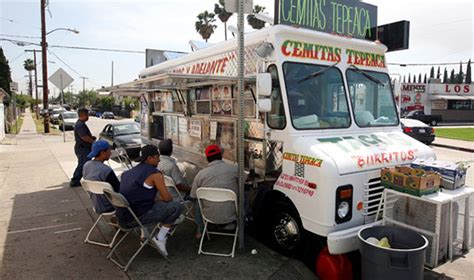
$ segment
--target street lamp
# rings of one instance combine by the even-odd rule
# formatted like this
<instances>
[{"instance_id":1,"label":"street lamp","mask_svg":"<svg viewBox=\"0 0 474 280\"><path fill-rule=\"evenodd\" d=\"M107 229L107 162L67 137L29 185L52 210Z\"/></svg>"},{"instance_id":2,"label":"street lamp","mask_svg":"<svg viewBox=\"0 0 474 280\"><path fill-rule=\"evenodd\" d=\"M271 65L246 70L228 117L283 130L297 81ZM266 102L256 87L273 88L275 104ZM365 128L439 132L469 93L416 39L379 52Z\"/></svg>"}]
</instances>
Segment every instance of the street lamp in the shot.
<instances>
[{"instance_id":1,"label":"street lamp","mask_svg":"<svg viewBox=\"0 0 474 280\"><path fill-rule=\"evenodd\" d=\"M74 29L64 28L57 28L50 31L46 33L46 17L45 19L46 0L40 0L41 8L41 37L42 59L43 63L42 67L43 85L43 98L44 120L44 133L50 133L49 127L49 123L48 102L48 83L47 62L47 45L46 36L54 32L59 30L63 30L71 32L77 34L80 32Z\"/></svg>"}]
</instances>

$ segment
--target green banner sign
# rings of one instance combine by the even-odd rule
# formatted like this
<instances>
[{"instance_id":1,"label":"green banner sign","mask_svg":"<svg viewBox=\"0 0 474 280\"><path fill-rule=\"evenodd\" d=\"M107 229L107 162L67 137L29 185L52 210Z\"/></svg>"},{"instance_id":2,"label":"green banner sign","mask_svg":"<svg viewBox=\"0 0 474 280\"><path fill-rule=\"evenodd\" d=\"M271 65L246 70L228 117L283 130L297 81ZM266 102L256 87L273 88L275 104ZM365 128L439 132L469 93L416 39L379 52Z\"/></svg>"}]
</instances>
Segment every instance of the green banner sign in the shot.
<instances>
[{"instance_id":1,"label":"green banner sign","mask_svg":"<svg viewBox=\"0 0 474 280\"><path fill-rule=\"evenodd\" d=\"M282 24L302 27L318 31L364 39L372 37L372 34L377 26L377 7L372 5L355 0L275 0L275 24Z\"/></svg>"}]
</instances>

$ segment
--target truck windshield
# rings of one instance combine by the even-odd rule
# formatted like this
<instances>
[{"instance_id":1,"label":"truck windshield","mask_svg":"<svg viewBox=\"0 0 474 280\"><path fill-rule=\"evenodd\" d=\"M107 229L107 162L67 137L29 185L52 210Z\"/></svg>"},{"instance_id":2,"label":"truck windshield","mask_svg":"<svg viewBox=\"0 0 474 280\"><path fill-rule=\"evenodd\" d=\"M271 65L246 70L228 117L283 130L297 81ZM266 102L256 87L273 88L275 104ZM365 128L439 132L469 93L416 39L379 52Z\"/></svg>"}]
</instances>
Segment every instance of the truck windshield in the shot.
<instances>
[{"instance_id":1,"label":"truck windshield","mask_svg":"<svg viewBox=\"0 0 474 280\"><path fill-rule=\"evenodd\" d=\"M293 126L297 129L345 128L350 126L350 119L348 111L348 107L341 73L334 65L328 66L290 62L284 62L283 69L290 112Z\"/></svg>"},{"instance_id":2,"label":"truck windshield","mask_svg":"<svg viewBox=\"0 0 474 280\"><path fill-rule=\"evenodd\" d=\"M347 71L347 80L356 122L360 127L381 126L393 126L399 124L397 113L393 97L389 76L384 73L363 70L358 68L349 68Z\"/></svg>"}]
</instances>

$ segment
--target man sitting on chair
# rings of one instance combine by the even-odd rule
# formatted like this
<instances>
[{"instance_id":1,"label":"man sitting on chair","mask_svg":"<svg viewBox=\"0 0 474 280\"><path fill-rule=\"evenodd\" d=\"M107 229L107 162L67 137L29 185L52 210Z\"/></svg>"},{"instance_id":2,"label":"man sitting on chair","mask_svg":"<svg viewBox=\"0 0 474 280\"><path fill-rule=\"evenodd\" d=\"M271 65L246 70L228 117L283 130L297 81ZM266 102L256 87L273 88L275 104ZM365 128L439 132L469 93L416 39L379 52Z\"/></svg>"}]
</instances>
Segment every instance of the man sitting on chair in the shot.
<instances>
[{"instance_id":1,"label":"man sitting on chair","mask_svg":"<svg viewBox=\"0 0 474 280\"><path fill-rule=\"evenodd\" d=\"M238 187L237 183L238 177L238 167L224 162L222 159L222 151L218 145L213 144L208 146L205 151L206 158L209 164L197 174L193 182L190 197L197 199L196 190L201 187L229 189L238 194ZM208 215L218 224L228 224L225 229L235 229L235 224L230 224L236 220L237 219L234 205L230 202L207 202L202 205ZM201 214L196 210L196 222L199 227L195 237L199 239L204 228L203 224ZM199 207L196 207L198 211Z\"/></svg>"},{"instance_id":2,"label":"man sitting on chair","mask_svg":"<svg viewBox=\"0 0 474 280\"><path fill-rule=\"evenodd\" d=\"M178 167L175 159L171 157L173 149L173 144L171 139L164 139L158 145L160 153L160 161L158 165L158 168L163 174L172 178L178 190L182 192L188 193L191 189L185 182L184 178L182 173ZM169 189L169 190L173 197L175 201L178 200L178 196L173 189Z\"/></svg>"},{"instance_id":3,"label":"man sitting on chair","mask_svg":"<svg viewBox=\"0 0 474 280\"><path fill-rule=\"evenodd\" d=\"M141 163L129 170L124 172L121 177L120 192L128 201L132 210L145 226L160 223L162 224L160 230L156 236L152 238L158 250L163 256L167 257L166 242L167 234L173 226L182 222L186 218L182 214L183 207L180 203L174 202L165 185L163 176L157 168L160 158L159 152L155 145L147 145L141 148L140 156L136 161ZM132 215L125 209L120 208L116 210L119 222L122 226L130 228L137 225ZM155 201L158 193L159 195L159 200Z\"/></svg>"},{"instance_id":4,"label":"man sitting on chair","mask_svg":"<svg viewBox=\"0 0 474 280\"><path fill-rule=\"evenodd\" d=\"M90 159L94 159L86 162L83 168L83 178L87 180L107 182L111 185L115 192L119 192L120 183L117 177L112 169L108 165L104 164L104 161L109 160L111 154L110 145L105 140L100 140L95 142L92 146L92 151L86 156ZM96 194L91 194L92 203L93 203L95 211L99 214L106 212L111 212L114 208L105 196Z\"/></svg>"}]
</instances>

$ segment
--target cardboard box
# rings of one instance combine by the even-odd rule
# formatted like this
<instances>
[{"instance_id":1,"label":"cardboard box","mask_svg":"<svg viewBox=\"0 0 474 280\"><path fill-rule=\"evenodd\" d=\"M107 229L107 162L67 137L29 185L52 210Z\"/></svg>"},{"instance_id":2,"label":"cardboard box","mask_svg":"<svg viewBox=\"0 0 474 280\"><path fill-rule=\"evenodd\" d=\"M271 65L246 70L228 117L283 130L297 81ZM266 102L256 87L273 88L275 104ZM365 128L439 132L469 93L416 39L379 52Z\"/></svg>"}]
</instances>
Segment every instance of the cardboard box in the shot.
<instances>
[{"instance_id":1,"label":"cardboard box","mask_svg":"<svg viewBox=\"0 0 474 280\"><path fill-rule=\"evenodd\" d=\"M414 195L420 196L433 193L439 190L441 176L434 172L421 169L415 169L410 167L398 166L397 167L385 168L381 169L381 183L383 186Z\"/></svg>"},{"instance_id":2,"label":"cardboard box","mask_svg":"<svg viewBox=\"0 0 474 280\"><path fill-rule=\"evenodd\" d=\"M448 189L456 189L465 185L466 176L467 172L467 168L461 164L457 164L453 162L439 161L431 159L429 160L424 160L416 159L411 165L411 167L439 173L442 177L441 183L441 187Z\"/></svg>"}]
</instances>

